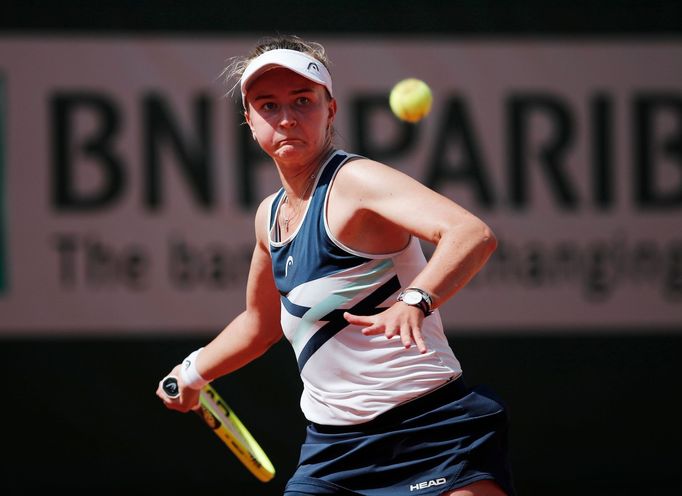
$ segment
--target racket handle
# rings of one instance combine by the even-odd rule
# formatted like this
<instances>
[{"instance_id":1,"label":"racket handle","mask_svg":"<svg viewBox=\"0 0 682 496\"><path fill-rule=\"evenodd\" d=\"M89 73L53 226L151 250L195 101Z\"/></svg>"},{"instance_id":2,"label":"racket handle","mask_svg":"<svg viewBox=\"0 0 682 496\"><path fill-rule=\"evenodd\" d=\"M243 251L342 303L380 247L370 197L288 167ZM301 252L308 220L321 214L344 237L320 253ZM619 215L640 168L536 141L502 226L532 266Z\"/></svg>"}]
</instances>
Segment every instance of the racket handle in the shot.
<instances>
[{"instance_id":1,"label":"racket handle","mask_svg":"<svg viewBox=\"0 0 682 496\"><path fill-rule=\"evenodd\" d=\"M162 388L166 394L170 398L175 398L179 397L180 392L179 390L177 377L173 376L166 376L162 381Z\"/></svg>"}]
</instances>

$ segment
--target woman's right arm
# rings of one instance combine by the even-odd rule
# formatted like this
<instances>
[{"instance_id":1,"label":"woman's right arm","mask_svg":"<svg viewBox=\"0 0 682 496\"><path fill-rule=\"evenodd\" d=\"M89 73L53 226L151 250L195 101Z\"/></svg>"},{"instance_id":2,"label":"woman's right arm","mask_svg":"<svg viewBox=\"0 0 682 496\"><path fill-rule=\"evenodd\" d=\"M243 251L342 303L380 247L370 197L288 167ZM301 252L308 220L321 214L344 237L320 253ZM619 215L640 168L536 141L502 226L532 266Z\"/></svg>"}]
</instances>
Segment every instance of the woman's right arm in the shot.
<instances>
[{"instance_id":1,"label":"woman's right arm","mask_svg":"<svg viewBox=\"0 0 682 496\"><path fill-rule=\"evenodd\" d=\"M280 323L280 302L279 293L275 285L265 230L269 203L267 198L258 209L255 222L257 242L253 252L246 290L246 309L224 328L210 343L205 346L195 361L197 370L203 378L210 381L238 369L260 356L281 338L283 334ZM169 408L181 411L187 411L197 405L199 392L186 386L179 378L180 396L174 400L167 397L161 389L157 389L157 394ZM179 364L169 374L179 377Z\"/></svg>"}]
</instances>

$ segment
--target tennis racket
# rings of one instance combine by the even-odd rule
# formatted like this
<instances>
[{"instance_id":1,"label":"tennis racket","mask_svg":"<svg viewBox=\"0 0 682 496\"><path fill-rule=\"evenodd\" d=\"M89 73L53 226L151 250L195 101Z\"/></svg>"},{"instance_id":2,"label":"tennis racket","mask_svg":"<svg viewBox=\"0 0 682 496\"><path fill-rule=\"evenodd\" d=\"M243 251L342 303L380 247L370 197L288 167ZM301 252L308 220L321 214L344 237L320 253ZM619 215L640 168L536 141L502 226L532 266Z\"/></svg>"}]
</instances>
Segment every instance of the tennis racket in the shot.
<instances>
[{"instance_id":1,"label":"tennis racket","mask_svg":"<svg viewBox=\"0 0 682 496\"><path fill-rule=\"evenodd\" d=\"M199 408L195 411L213 431L228 447L254 476L263 482L268 482L275 476L275 468L265 453L231 408L225 402L213 387L207 385L200 391ZM168 376L162 380L162 388L169 397L174 398L179 397L179 390L177 378L173 376Z\"/></svg>"}]
</instances>

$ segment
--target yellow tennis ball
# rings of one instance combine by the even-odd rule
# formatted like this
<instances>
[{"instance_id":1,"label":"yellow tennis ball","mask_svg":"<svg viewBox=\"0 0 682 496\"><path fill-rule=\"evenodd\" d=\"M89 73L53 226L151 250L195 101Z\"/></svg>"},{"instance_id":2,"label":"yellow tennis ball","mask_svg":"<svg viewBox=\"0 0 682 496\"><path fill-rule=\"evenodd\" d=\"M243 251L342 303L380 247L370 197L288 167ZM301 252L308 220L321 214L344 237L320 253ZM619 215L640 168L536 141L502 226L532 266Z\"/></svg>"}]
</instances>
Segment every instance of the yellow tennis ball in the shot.
<instances>
[{"instance_id":1,"label":"yellow tennis ball","mask_svg":"<svg viewBox=\"0 0 682 496\"><path fill-rule=\"evenodd\" d=\"M397 83L391 91L389 99L390 106L393 112L399 119L413 123L418 122L430 112L433 99L431 90L427 84L423 81L415 78L407 78Z\"/></svg>"}]
</instances>

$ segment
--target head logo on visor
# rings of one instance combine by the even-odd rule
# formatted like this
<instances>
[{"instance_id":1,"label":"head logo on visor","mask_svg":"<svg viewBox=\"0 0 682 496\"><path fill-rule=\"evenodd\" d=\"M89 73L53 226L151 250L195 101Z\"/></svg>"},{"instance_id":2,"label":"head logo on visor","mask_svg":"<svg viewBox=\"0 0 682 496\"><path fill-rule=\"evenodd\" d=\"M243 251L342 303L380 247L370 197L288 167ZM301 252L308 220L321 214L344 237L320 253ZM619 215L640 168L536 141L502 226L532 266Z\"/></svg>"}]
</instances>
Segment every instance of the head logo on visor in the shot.
<instances>
[{"instance_id":1,"label":"head logo on visor","mask_svg":"<svg viewBox=\"0 0 682 496\"><path fill-rule=\"evenodd\" d=\"M323 64L314 58L302 52L286 49L278 49L265 52L252 60L246 68L240 80L240 86L244 108L246 108L246 95L249 85L265 72L276 67L282 67L290 70L316 83L324 86L332 97L333 95L331 75Z\"/></svg>"}]
</instances>

